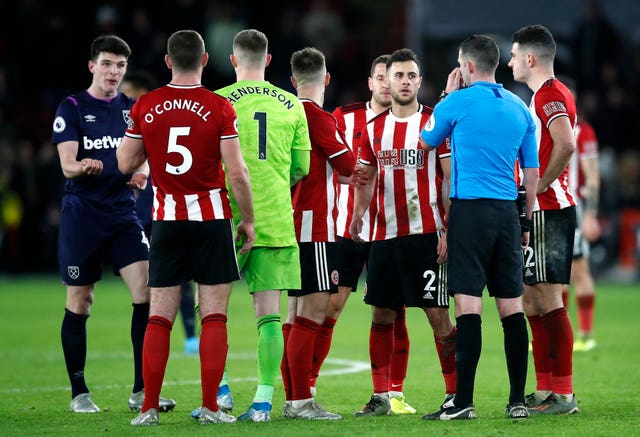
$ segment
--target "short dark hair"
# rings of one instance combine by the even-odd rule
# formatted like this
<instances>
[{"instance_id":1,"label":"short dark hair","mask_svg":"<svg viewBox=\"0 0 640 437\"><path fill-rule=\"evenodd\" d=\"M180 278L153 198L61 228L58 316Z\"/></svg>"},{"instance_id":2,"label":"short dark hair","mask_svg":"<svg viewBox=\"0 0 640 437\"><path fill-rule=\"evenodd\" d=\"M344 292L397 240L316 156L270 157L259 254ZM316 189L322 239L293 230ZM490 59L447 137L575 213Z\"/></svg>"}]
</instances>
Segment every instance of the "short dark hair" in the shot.
<instances>
[{"instance_id":1,"label":"short dark hair","mask_svg":"<svg viewBox=\"0 0 640 437\"><path fill-rule=\"evenodd\" d=\"M181 71L196 71L200 66L202 56L205 52L205 45L202 37L196 30L180 30L173 33L169 38L167 44L167 53L171 60L175 68Z\"/></svg>"},{"instance_id":2,"label":"short dark hair","mask_svg":"<svg viewBox=\"0 0 640 437\"><path fill-rule=\"evenodd\" d=\"M245 29L236 34L233 40L233 51L236 56L240 57L242 61L246 62L252 66L256 66L263 63L266 57L268 50L268 39L264 33L255 29Z\"/></svg>"},{"instance_id":3,"label":"short dark hair","mask_svg":"<svg viewBox=\"0 0 640 437\"><path fill-rule=\"evenodd\" d=\"M116 55L123 55L128 59L132 52L128 44L121 38L112 34L105 34L107 35L102 35L94 39L91 45L91 60L96 61L101 52L112 53Z\"/></svg>"},{"instance_id":4,"label":"short dark hair","mask_svg":"<svg viewBox=\"0 0 640 437\"><path fill-rule=\"evenodd\" d=\"M375 58L372 62L370 70L370 77L374 78L373 77L375 73L375 69L378 64L385 64L385 67L390 55L388 54L384 54Z\"/></svg>"},{"instance_id":5,"label":"short dark hair","mask_svg":"<svg viewBox=\"0 0 640 437\"><path fill-rule=\"evenodd\" d=\"M325 56L322 52L315 48L311 47L307 47L293 53L290 59L290 62L293 76L299 81L312 81L314 82L322 78L323 79L326 72Z\"/></svg>"},{"instance_id":6,"label":"short dark hair","mask_svg":"<svg viewBox=\"0 0 640 437\"><path fill-rule=\"evenodd\" d=\"M460 54L464 57L472 60L478 69L482 72L487 73L494 73L499 63L500 53L499 48L495 41L490 37L486 35L480 35L476 34L465 39L459 46Z\"/></svg>"},{"instance_id":7,"label":"short dark hair","mask_svg":"<svg viewBox=\"0 0 640 437\"><path fill-rule=\"evenodd\" d=\"M418 70L420 70L420 63L416 54L410 49L406 48L402 48L395 51L390 55L386 63L387 71L393 63L397 62L401 62L412 61L416 63L418 67Z\"/></svg>"},{"instance_id":8,"label":"short dark hair","mask_svg":"<svg viewBox=\"0 0 640 437\"><path fill-rule=\"evenodd\" d=\"M129 70L123 78L123 82L129 82L134 88L139 89L143 89L148 91L153 90L156 86L156 82L153 76L149 72L141 70Z\"/></svg>"},{"instance_id":9,"label":"short dark hair","mask_svg":"<svg viewBox=\"0 0 640 437\"><path fill-rule=\"evenodd\" d=\"M532 25L523 27L513 34L513 43L518 43L520 46L530 50L540 59L552 64L556 53L556 44L550 31L544 25Z\"/></svg>"}]
</instances>

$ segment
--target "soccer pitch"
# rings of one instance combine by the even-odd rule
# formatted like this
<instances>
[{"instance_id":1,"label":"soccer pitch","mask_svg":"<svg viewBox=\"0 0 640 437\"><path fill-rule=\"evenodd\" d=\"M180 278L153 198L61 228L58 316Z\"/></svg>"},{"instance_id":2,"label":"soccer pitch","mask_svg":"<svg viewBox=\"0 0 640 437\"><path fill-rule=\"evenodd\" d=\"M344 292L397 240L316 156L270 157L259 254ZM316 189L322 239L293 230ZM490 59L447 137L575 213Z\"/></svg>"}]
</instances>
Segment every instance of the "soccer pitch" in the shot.
<instances>
[{"instance_id":1,"label":"soccer pitch","mask_svg":"<svg viewBox=\"0 0 640 437\"><path fill-rule=\"evenodd\" d=\"M226 436L238 435L399 436L409 435L514 436L615 436L640 435L640 373L637 369L640 358L640 288L639 284L627 285L597 284L595 332L598 345L594 351L574 353L574 385L581 412L575 415L556 417L535 417L520 421L509 420L504 411L508 395L508 382L502 343L502 330L492 299L484 298L483 347L476 380L475 401L478 419L474 421L435 422L419 420L422 414L437 410L444 397L444 386L430 328L423 312L417 308L406 311L411 345L408 373L404 388L407 401L419 411L414 415L356 418L351 415L369 399L372 391L368 352L370 308L362 302L361 289L351 297L336 327L331 351L317 384L317 400L330 411L341 413L344 421L304 421L283 419L284 394L281 382L277 384L271 423L243 423L200 426L188 414L200 404L199 363L197 356L183 355L184 333L179 318L173 329L171 354L166 372L163 396L174 398L178 405L173 412L160 414L160 426L141 429L129 426L129 421L136 415L126 407L133 379L130 336L131 307L129 294L120 280L110 277L98 283L93 309L88 324L88 349L86 379L94 400L104 411L98 414L74 414L69 412L70 392L60 342L60 328L64 310L65 290L56 276L0 278L0 435L173 435L222 433ZM255 356L257 335L251 299L241 280L235 285L229 308L229 380L235 401L234 416L242 413L251 402L257 381ZM527 394L535 388L533 361L530 357ZM570 313L575 326L575 303L572 295ZM285 317L286 299L283 295L281 315Z\"/></svg>"}]
</instances>

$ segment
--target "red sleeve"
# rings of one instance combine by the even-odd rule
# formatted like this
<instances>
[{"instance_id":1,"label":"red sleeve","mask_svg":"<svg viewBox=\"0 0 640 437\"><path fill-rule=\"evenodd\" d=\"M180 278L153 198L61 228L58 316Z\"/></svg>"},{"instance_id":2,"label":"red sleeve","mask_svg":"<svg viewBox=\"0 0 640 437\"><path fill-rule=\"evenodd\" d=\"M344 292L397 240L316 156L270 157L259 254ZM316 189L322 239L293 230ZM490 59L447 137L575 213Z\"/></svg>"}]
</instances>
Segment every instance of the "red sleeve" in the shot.
<instances>
[{"instance_id":1,"label":"red sleeve","mask_svg":"<svg viewBox=\"0 0 640 437\"><path fill-rule=\"evenodd\" d=\"M558 117L563 116L569 117L565 96L557 88L549 86L542 86L535 96L535 109L538 116L544 125L548 128L551 122Z\"/></svg>"}]
</instances>

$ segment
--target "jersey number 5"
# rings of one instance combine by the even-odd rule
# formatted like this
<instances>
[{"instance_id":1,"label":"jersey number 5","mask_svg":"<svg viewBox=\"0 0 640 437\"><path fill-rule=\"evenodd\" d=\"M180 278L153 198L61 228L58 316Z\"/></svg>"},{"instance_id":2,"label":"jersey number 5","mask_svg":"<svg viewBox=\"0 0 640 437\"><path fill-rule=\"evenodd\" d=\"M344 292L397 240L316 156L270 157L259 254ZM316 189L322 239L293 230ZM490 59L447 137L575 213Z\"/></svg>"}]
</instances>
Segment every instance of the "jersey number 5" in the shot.
<instances>
[{"instance_id":1,"label":"jersey number 5","mask_svg":"<svg viewBox=\"0 0 640 437\"><path fill-rule=\"evenodd\" d=\"M192 155L189 149L182 145L178 144L178 136L188 136L190 132L190 127L171 127L170 129L168 142L167 153L179 153L182 157L182 163L176 167L168 163L166 163L165 170L168 174L179 175L188 172L192 165L193 161Z\"/></svg>"}]
</instances>

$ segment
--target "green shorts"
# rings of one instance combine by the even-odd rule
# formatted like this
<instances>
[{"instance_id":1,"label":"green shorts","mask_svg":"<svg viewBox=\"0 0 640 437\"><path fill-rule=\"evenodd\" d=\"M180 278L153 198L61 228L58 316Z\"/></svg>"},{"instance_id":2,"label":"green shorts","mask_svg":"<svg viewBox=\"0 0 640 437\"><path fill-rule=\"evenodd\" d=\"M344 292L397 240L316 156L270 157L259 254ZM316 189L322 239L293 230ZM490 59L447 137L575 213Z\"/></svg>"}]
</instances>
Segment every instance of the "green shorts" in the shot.
<instances>
[{"instance_id":1,"label":"green shorts","mask_svg":"<svg viewBox=\"0 0 640 437\"><path fill-rule=\"evenodd\" d=\"M249 253L243 254L237 254L238 264L240 270L244 275L250 292L252 293L261 291L301 289L301 275L299 249L298 245L282 247L273 248L271 247L261 247L253 248Z\"/></svg>"}]
</instances>

